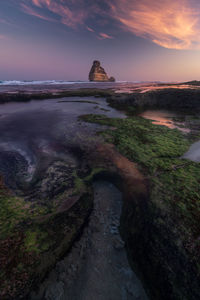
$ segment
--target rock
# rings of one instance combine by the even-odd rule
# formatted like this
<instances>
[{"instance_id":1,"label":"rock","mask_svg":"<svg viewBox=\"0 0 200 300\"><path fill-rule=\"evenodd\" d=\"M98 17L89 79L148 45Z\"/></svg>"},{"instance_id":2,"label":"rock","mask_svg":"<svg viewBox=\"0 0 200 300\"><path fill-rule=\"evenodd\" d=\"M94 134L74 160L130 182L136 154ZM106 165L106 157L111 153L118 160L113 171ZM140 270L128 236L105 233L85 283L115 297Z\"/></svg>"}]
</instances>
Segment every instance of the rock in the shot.
<instances>
[{"instance_id":1,"label":"rock","mask_svg":"<svg viewBox=\"0 0 200 300\"><path fill-rule=\"evenodd\" d=\"M56 284L51 286L49 289L49 290L46 291L45 295L45 299L48 300L61 300L63 298L64 290L64 286L63 282L57 282Z\"/></svg>"},{"instance_id":2,"label":"rock","mask_svg":"<svg viewBox=\"0 0 200 300\"><path fill-rule=\"evenodd\" d=\"M120 250L124 248L125 244L123 240L119 237L113 240L113 246L116 250Z\"/></svg>"},{"instance_id":3,"label":"rock","mask_svg":"<svg viewBox=\"0 0 200 300\"><path fill-rule=\"evenodd\" d=\"M102 69L100 62L96 60L93 63L92 67L89 74L89 80L91 81L108 82L114 82L115 80L115 78L114 77L110 77L110 79L104 69L103 67Z\"/></svg>"},{"instance_id":4,"label":"rock","mask_svg":"<svg viewBox=\"0 0 200 300\"><path fill-rule=\"evenodd\" d=\"M133 299L139 299L137 300L141 299L140 291L138 287L139 286L133 285L133 283L129 281L128 283L127 281L126 288L127 292L132 296L135 298Z\"/></svg>"},{"instance_id":5,"label":"rock","mask_svg":"<svg viewBox=\"0 0 200 300\"><path fill-rule=\"evenodd\" d=\"M110 82L115 82L116 81L114 77L112 75L109 79Z\"/></svg>"}]
</instances>

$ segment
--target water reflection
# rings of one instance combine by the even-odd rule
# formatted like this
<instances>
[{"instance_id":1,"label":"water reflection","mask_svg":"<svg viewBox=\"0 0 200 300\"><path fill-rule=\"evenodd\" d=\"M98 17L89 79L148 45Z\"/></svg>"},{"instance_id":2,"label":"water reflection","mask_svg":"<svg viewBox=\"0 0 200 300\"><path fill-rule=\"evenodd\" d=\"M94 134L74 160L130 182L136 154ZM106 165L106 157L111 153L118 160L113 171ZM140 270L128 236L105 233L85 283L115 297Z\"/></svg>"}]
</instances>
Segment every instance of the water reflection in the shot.
<instances>
[{"instance_id":1,"label":"water reflection","mask_svg":"<svg viewBox=\"0 0 200 300\"><path fill-rule=\"evenodd\" d=\"M163 110L148 110L140 114L140 116L146 119L152 120L152 122L153 124L165 126L171 129L175 129L175 128L183 132L184 133L189 133L190 131L190 129L183 127L185 125L184 122L175 122L174 119L178 116L175 113Z\"/></svg>"},{"instance_id":2,"label":"water reflection","mask_svg":"<svg viewBox=\"0 0 200 300\"><path fill-rule=\"evenodd\" d=\"M20 102L18 103L9 103L0 105L1 116L0 119L0 133L1 137L0 144L0 174L4 175L5 180L8 185L13 187L15 180L23 177L23 180L30 181L39 167L43 165L46 167L56 160L63 160L72 164L76 164L76 158L71 148L76 147L81 148L86 147L92 149L95 145L95 141L101 138L94 137L99 125L82 122L78 121L78 116L84 114L103 114L109 117L125 117L125 115L112 108L108 107L106 100L102 98L86 97L69 98L31 101L27 103Z\"/></svg>"}]
</instances>

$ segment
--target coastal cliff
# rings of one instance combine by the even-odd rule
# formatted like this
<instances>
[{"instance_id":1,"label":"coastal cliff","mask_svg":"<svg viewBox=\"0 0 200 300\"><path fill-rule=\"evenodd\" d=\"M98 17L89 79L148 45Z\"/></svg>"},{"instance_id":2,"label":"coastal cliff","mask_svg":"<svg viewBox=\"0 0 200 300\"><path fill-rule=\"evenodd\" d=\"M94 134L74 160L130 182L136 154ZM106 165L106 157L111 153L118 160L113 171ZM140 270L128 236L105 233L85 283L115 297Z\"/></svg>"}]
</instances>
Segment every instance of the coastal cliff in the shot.
<instances>
[{"instance_id":1,"label":"coastal cliff","mask_svg":"<svg viewBox=\"0 0 200 300\"><path fill-rule=\"evenodd\" d=\"M89 80L92 81L109 82L114 82L115 80L115 78L114 77L110 77L110 79L104 69L103 67L102 69L100 62L95 60L93 63L92 67L89 74Z\"/></svg>"}]
</instances>

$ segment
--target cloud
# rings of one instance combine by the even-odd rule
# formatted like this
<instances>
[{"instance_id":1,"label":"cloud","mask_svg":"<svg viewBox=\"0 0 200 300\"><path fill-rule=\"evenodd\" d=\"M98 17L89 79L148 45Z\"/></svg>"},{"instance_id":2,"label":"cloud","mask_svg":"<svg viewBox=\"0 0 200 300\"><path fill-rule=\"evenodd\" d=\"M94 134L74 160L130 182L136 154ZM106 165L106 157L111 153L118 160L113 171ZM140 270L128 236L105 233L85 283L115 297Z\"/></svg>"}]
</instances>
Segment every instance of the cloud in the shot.
<instances>
[{"instance_id":1,"label":"cloud","mask_svg":"<svg viewBox=\"0 0 200 300\"><path fill-rule=\"evenodd\" d=\"M39 0L32 0L33 4L39 7L41 7L41 1Z\"/></svg>"},{"instance_id":2,"label":"cloud","mask_svg":"<svg viewBox=\"0 0 200 300\"><path fill-rule=\"evenodd\" d=\"M66 26L76 29L82 26L91 32L101 32L98 36L99 39L113 39L111 28L115 25L115 33L120 27L125 30L131 32L135 35L150 40L154 43L165 48L176 49L200 49L200 0L106 0L26 0L21 0L23 11L33 16L49 21L59 22ZM109 28L110 35L103 32ZM87 26L87 24L92 24L92 28Z\"/></svg>"},{"instance_id":3,"label":"cloud","mask_svg":"<svg viewBox=\"0 0 200 300\"><path fill-rule=\"evenodd\" d=\"M12 25L13 24L3 18L0 18L0 23L8 25Z\"/></svg>"},{"instance_id":4,"label":"cloud","mask_svg":"<svg viewBox=\"0 0 200 300\"><path fill-rule=\"evenodd\" d=\"M31 0L31 4L37 8L38 9L42 10L46 13L49 12L53 14L56 20L58 20L63 24L70 27L75 28L79 25L83 25L88 15L87 9L84 6L84 1L80 0L75 1L73 0L66 1L64 0ZM29 5L29 7L32 12L32 7L31 9Z\"/></svg>"},{"instance_id":5,"label":"cloud","mask_svg":"<svg viewBox=\"0 0 200 300\"><path fill-rule=\"evenodd\" d=\"M59 22L71 28L76 29L80 26L82 26L94 34L96 30L86 25L89 19L94 22L96 16L101 16L101 17L105 16L105 11L101 7L103 1L99 2L95 2L92 0L84 1L86 0L26 0L22 0L21 7L24 12L28 14L39 18L45 20L50 21L54 21ZM106 39L112 39L113 37L105 33L100 33L97 38ZM49 19L49 15L53 17ZM97 24L94 25L98 26Z\"/></svg>"},{"instance_id":6,"label":"cloud","mask_svg":"<svg viewBox=\"0 0 200 300\"><path fill-rule=\"evenodd\" d=\"M86 29L89 31L94 33L95 31L91 28L87 26L86 25Z\"/></svg>"},{"instance_id":7,"label":"cloud","mask_svg":"<svg viewBox=\"0 0 200 300\"><path fill-rule=\"evenodd\" d=\"M200 7L197 1L191 0L151 0L153 1L145 0L116 0L110 4L111 11L111 15L121 23L124 29L130 31L136 35L146 38L159 45L166 48L179 49L200 49Z\"/></svg>"},{"instance_id":8,"label":"cloud","mask_svg":"<svg viewBox=\"0 0 200 300\"><path fill-rule=\"evenodd\" d=\"M22 3L21 6L23 11L28 14L35 17L48 21L55 21L55 20L39 13L32 8ZM35 1L37 0L33 0Z\"/></svg>"},{"instance_id":9,"label":"cloud","mask_svg":"<svg viewBox=\"0 0 200 300\"><path fill-rule=\"evenodd\" d=\"M112 37L112 36L105 33L99 33L100 39L112 39L115 37Z\"/></svg>"}]
</instances>

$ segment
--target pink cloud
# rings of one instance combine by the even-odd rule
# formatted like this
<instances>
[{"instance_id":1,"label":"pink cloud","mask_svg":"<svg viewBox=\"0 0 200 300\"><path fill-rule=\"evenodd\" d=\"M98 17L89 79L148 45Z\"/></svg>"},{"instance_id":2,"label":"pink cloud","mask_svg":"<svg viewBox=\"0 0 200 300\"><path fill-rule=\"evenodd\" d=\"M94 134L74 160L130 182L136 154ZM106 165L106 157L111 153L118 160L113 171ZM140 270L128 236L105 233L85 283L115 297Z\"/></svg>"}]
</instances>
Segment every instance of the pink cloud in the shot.
<instances>
[{"instance_id":1,"label":"pink cloud","mask_svg":"<svg viewBox=\"0 0 200 300\"><path fill-rule=\"evenodd\" d=\"M41 7L41 3L40 2L42 1L38 0L32 0L33 4L39 7Z\"/></svg>"},{"instance_id":2,"label":"pink cloud","mask_svg":"<svg viewBox=\"0 0 200 300\"><path fill-rule=\"evenodd\" d=\"M44 20L60 22L64 25L77 29L78 27L83 25L89 32L95 32L91 27L86 26L88 18L96 22L96 26L102 26L102 28L108 25L107 22L112 22L113 19L117 20L123 29L143 38L149 39L156 44L166 48L177 49L200 49L200 2L196 0L120 0L102 0L101 3L108 5L110 9L103 9L100 1L70 0L20 0L24 3L22 7L26 13ZM112 35L101 32L98 36L99 39L113 39ZM96 18L97 14L101 18ZM48 17L52 14L52 18Z\"/></svg>"},{"instance_id":3,"label":"pink cloud","mask_svg":"<svg viewBox=\"0 0 200 300\"><path fill-rule=\"evenodd\" d=\"M32 8L22 3L21 6L23 11L28 14L35 17L42 19L46 21L55 21L55 20L39 13Z\"/></svg>"},{"instance_id":4,"label":"pink cloud","mask_svg":"<svg viewBox=\"0 0 200 300\"><path fill-rule=\"evenodd\" d=\"M200 37L199 33L200 29L200 11L199 4L192 0L151 0L153 1L143 0L138 1L134 0L115 0L110 6L112 11L111 15L115 18L122 24L123 28L139 36L146 38L159 45L166 48L179 49L200 49Z\"/></svg>"},{"instance_id":5,"label":"pink cloud","mask_svg":"<svg viewBox=\"0 0 200 300\"><path fill-rule=\"evenodd\" d=\"M67 4L67 1L61 0L57 1L53 0L32 0L32 4L40 8L47 8L51 13L55 14L55 17L59 17L60 18L60 22L65 25L70 27L75 28L79 25L85 24L84 23L88 15L87 8L86 10L84 6L83 8L83 4L82 0L76 0L78 1L71 0L71 3L74 4L74 8L72 9L71 10Z\"/></svg>"},{"instance_id":6,"label":"pink cloud","mask_svg":"<svg viewBox=\"0 0 200 300\"><path fill-rule=\"evenodd\" d=\"M112 37L112 36L105 33L99 33L100 39L112 39L115 37Z\"/></svg>"},{"instance_id":7,"label":"pink cloud","mask_svg":"<svg viewBox=\"0 0 200 300\"><path fill-rule=\"evenodd\" d=\"M84 26L87 30L91 32L95 32L95 30L90 27L86 25L88 19L92 17L94 20L94 16L98 15L105 16L107 13L103 10L102 10L100 4L96 3L91 0L87 5L85 0L30 0L27 1L23 0L22 4L21 4L23 11L30 15L46 20L50 21L54 20L48 17L47 14L48 13L52 15L55 21L59 22L69 27L76 29L80 26ZM99 35L103 39L110 39L113 37L103 33ZM106 21L101 20L102 23Z\"/></svg>"},{"instance_id":8,"label":"pink cloud","mask_svg":"<svg viewBox=\"0 0 200 300\"><path fill-rule=\"evenodd\" d=\"M94 33L95 31L91 28L87 26L86 25L86 29L89 31Z\"/></svg>"}]
</instances>

